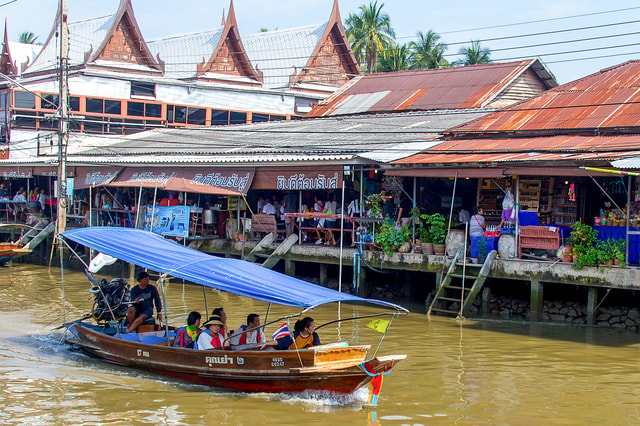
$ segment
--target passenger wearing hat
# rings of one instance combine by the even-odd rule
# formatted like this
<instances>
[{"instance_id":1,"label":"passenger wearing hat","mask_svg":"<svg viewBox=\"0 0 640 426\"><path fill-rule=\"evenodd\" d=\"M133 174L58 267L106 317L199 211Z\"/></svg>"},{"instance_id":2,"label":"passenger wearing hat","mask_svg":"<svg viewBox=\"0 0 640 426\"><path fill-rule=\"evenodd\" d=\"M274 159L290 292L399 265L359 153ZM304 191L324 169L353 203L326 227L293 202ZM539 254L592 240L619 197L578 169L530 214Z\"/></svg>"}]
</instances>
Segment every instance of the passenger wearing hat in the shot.
<instances>
[{"instance_id":1,"label":"passenger wearing hat","mask_svg":"<svg viewBox=\"0 0 640 426\"><path fill-rule=\"evenodd\" d=\"M196 349L200 350L215 349L222 348L225 339L220 330L224 324L219 316L213 315L203 325L204 328L197 338Z\"/></svg>"},{"instance_id":2,"label":"passenger wearing hat","mask_svg":"<svg viewBox=\"0 0 640 426\"><path fill-rule=\"evenodd\" d=\"M134 304L128 308L126 319L128 326L125 332L129 333L136 330L138 326L142 324L149 318L153 318L153 308L154 302L156 308L158 321L162 321L162 313L161 315L162 306L158 291L155 286L151 285L149 281L149 274L143 270L137 275L138 284L131 289L130 297Z\"/></svg>"}]
</instances>

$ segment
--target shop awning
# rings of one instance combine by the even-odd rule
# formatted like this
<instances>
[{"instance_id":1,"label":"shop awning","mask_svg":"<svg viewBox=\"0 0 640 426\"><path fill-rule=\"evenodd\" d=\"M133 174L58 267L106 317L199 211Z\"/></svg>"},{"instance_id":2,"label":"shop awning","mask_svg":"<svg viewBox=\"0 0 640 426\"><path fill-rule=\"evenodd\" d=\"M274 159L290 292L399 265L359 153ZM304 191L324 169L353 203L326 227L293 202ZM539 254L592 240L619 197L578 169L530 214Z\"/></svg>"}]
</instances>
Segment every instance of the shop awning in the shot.
<instances>
[{"instance_id":1,"label":"shop awning","mask_svg":"<svg viewBox=\"0 0 640 426\"><path fill-rule=\"evenodd\" d=\"M343 172L342 166L338 167L298 168L290 167L272 168L256 171L255 178L251 188L261 190L309 190L338 189L342 188Z\"/></svg>"},{"instance_id":2,"label":"shop awning","mask_svg":"<svg viewBox=\"0 0 640 426\"><path fill-rule=\"evenodd\" d=\"M234 195L245 194L251 186L254 176L254 170L216 170L208 168L184 168L167 171L151 168L125 168L120 174L110 185L118 187L132 187L157 188L179 192L185 192L222 195Z\"/></svg>"},{"instance_id":3,"label":"shop awning","mask_svg":"<svg viewBox=\"0 0 640 426\"><path fill-rule=\"evenodd\" d=\"M389 169L385 170L385 175L392 176L415 177L442 178L451 178L455 177L457 172L458 178L502 178L504 174L503 168L407 168L405 169Z\"/></svg>"},{"instance_id":4,"label":"shop awning","mask_svg":"<svg viewBox=\"0 0 640 426\"><path fill-rule=\"evenodd\" d=\"M74 181L75 189L85 189L91 187L106 185L112 182L118 175L122 171L122 167L102 167L98 168L94 167L76 167L76 176Z\"/></svg>"},{"instance_id":5,"label":"shop awning","mask_svg":"<svg viewBox=\"0 0 640 426\"><path fill-rule=\"evenodd\" d=\"M33 166L25 166L9 165L5 166L0 164L0 176L4 178L30 178L34 175L32 173L33 171Z\"/></svg>"},{"instance_id":6,"label":"shop awning","mask_svg":"<svg viewBox=\"0 0 640 426\"><path fill-rule=\"evenodd\" d=\"M37 177L37 176L46 177L56 177L58 170L58 166L52 165L48 165L44 166L33 166L32 176ZM68 166L66 169L66 174L68 178L75 177L75 167Z\"/></svg>"}]
</instances>

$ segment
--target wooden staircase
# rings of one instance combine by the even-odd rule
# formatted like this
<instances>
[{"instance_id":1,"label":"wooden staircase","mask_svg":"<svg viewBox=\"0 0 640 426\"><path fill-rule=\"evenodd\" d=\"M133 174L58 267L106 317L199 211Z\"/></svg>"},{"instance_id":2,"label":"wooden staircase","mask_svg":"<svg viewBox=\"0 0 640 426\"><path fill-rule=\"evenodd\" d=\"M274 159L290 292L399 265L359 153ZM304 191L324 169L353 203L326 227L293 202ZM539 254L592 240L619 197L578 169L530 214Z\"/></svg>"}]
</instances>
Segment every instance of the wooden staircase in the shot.
<instances>
[{"instance_id":1,"label":"wooden staircase","mask_svg":"<svg viewBox=\"0 0 640 426\"><path fill-rule=\"evenodd\" d=\"M457 316L466 316L474 301L481 290L487 277L497 253L494 249L488 255L483 264L470 263L466 263L461 251L457 252L449 266L447 273L436 290L436 293L427 311L427 316L432 313ZM471 287L464 282L473 280ZM462 309L453 309L459 306L462 302Z\"/></svg>"}]
</instances>

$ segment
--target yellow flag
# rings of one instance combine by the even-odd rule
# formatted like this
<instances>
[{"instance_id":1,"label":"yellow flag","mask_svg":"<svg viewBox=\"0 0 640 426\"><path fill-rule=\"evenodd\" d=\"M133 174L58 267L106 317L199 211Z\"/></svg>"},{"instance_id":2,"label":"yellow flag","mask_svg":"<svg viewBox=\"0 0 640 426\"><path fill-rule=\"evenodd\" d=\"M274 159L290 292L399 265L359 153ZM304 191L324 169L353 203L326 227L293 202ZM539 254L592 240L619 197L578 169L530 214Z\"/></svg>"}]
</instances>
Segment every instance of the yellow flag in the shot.
<instances>
[{"instance_id":1,"label":"yellow flag","mask_svg":"<svg viewBox=\"0 0 640 426\"><path fill-rule=\"evenodd\" d=\"M366 326L376 331L383 333L385 333L390 323L390 320L386 320L378 319L379 320L374 320L369 322Z\"/></svg>"}]
</instances>

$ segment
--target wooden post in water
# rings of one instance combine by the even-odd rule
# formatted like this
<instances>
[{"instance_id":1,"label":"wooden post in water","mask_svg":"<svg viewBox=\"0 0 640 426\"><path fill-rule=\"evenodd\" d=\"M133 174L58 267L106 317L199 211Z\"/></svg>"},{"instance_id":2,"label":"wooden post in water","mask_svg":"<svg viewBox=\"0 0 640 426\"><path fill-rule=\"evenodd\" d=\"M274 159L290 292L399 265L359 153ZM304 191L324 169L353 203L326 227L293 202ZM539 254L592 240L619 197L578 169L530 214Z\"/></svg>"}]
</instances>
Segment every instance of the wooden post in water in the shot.
<instances>
[{"instance_id":1,"label":"wooden post in water","mask_svg":"<svg viewBox=\"0 0 640 426\"><path fill-rule=\"evenodd\" d=\"M361 268L358 275L358 296L362 297L366 297L367 293L366 283L367 269L368 268Z\"/></svg>"},{"instance_id":2,"label":"wooden post in water","mask_svg":"<svg viewBox=\"0 0 640 426\"><path fill-rule=\"evenodd\" d=\"M319 264L319 284L323 286L327 286L327 280L328 272L327 274L328 265L326 264Z\"/></svg>"},{"instance_id":3,"label":"wooden post in water","mask_svg":"<svg viewBox=\"0 0 640 426\"><path fill-rule=\"evenodd\" d=\"M491 291L490 287L486 286L484 286L482 290L481 311L483 313L488 313L489 309L488 308L489 301L491 296Z\"/></svg>"},{"instance_id":4,"label":"wooden post in water","mask_svg":"<svg viewBox=\"0 0 640 426\"><path fill-rule=\"evenodd\" d=\"M285 259L284 261L285 267L285 273L286 275L294 277L295 275L296 266L294 261L289 259Z\"/></svg>"},{"instance_id":5,"label":"wooden post in water","mask_svg":"<svg viewBox=\"0 0 640 426\"><path fill-rule=\"evenodd\" d=\"M529 320L533 322L541 320L543 315L543 284L537 279L532 279L531 281L530 312L530 316Z\"/></svg>"},{"instance_id":6,"label":"wooden post in water","mask_svg":"<svg viewBox=\"0 0 640 426\"><path fill-rule=\"evenodd\" d=\"M588 287L587 306L587 316L586 320L588 325L594 325L595 321L595 314L597 299L598 287Z\"/></svg>"}]
</instances>

